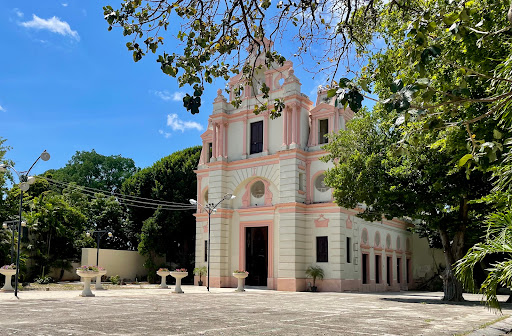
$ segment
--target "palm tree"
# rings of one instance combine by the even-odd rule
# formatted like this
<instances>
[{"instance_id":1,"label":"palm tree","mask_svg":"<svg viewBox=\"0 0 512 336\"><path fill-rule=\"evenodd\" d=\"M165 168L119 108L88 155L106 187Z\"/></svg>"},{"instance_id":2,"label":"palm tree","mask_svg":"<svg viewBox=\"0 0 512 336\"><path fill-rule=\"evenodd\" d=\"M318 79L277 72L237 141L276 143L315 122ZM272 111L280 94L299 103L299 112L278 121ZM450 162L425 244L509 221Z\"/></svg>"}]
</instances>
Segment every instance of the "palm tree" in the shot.
<instances>
[{"instance_id":1,"label":"palm tree","mask_svg":"<svg viewBox=\"0 0 512 336\"><path fill-rule=\"evenodd\" d=\"M321 280L324 278L324 272L322 268L318 266L309 266L307 270L306 271L306 275L307 277L311 277L313 280L313 282L312 291L316 291L316 280L317 278Z\"/></svg>"},{"instance_id":2,"label":"palm tree","mask_svg":"<svg viewBox=\"0 0 512 336\"><path fill-rule=\"evenodd\" d=\"M477 291L485 296L485 303L490 307L502 311L497 298L496 291L499 286L511 288L512 286L512 211L508 210L492 214L486 221L488 225L487 233L484 242L474 245L463 258L456 263L456 276L463 284L466 289L476 293L475 282L473 276L473 271L476 264L482 262L486 256L494 254L499 254L503 255L502 261L493 263L490 268L486 269L489 272L486 279Z\"/></svg>"}]
</instances>

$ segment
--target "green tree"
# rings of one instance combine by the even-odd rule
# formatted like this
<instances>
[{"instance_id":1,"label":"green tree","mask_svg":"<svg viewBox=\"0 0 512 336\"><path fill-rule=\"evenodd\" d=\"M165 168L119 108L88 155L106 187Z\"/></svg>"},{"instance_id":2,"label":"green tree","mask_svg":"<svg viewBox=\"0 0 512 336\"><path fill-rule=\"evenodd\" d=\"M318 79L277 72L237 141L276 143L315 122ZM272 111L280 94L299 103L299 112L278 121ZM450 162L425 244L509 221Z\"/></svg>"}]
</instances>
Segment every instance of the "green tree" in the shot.
<instances>
[{"instance_id":1,"label":"green tree","mask_svg":"<svg viewBox=\"0 0 512 336\"><path fill-rule=\"evenodd\" d=\"M12 203L12 199L7 199L7 193L8 189L7 184L10 175L8 174L0 173L0 224L16 215L16 203ZM2 265L10 263L10 259L11 237L8 231L0 228L0 264ZM6 139L0 137L0 164L7 164L9 163L5 156L10 149L11 148L5 145Z\"/></svg>"},{"instance_id":2,"label":"green tree","mask_svg":"<svg viewBox=\"0 0 512 336\"><path fill-rule=\"evenodd\" d=\"M499 167L509 159L511 90L510 85L510 23L506 18L509 2L480 0L468 2L421 1L391 2L381 10L375 33L386 45L370 57L369 62L354 79L340 79L329 92L330 97L336 96L338 103L359 111L364 98L377 100L375 113L382 113L374 119L373 138L381 141L381 148L360 138L356 139L341 135L339 145L344 146L344 140L368 145L363 148L355 147L365 154L350 163L362 168L371 164L382 169L373 178L368 176L370 187L366 194L349 196L343 193L339 194L339 199L359 198L368 204L371 211L389 216L405 216L422 219L428 228L437 230L442 241L448 266L444 275L445 285L445 299L452 297L447 291L450 287L446 280L453 279L452 264L463 256L467 235L478 232L478 224L494 207L475 201L490 192L492 176L505 184L507 166ZM352 167L341 168L342 162L335 170L342 176L350 172ZM345 156L343 148L331 148L335 158ZM454 299L462 299L460 288L456 281L449 281L456 286ZM393 180L397 177L414 177L414 182ZM345 190L333 175L333 183ZM377 200L372 199L371 192L377 192ZM356 177L361 177L356 169L351 171ZM416 189L423 185L432 188ZM413 193L401 194L408 190Z\"/></svg>"},{"instance_id":3,"label":"green tree","mask_svg":"<svg viewBox=\"0 0 512 336\"><path fill-rule=\"evenodd\" d=\"M423 233L428 235L431 240L439 238L445 253L446 266L443 276L445 295L443 300L462 301L462 287L454 277L452 265L464 255L466 237L479 234L481 220L492 208L481 203L471 204L472 200L478 199L488 194L492 186L489 180L492 173L483 171L475 171L468 180L466 173L456 167L457 157L466 150L465 129L460 127L427 132L415 132L416 136L410 139L407 144L400 143L404 132L416 127L424 127L415 122L396 126L395 121L396 115L376 107L372 113L363 110L347 127L347 131L340 131L325 148L331 153L325 158L334 161L335 166L327 172L325 182L334 188L334 199L342 207L353 208L364 202L367 209L358 216L371 221L380 221L383 216L390 218L407 218L419 221ZM441 145L436 139L444 139Z\"/></svg>"},{"instance_id":4,"label":"green tree","mask_svg":"<svg viewBox=\"0 0 512 336\"><path fill-rule=\"evenodd\" d=\"M116 197L112 196L105 196L104 194L98 193L88 204L86 208L83 211L87 217L89 229L100 230L107 230L112 232L113 236L107 239L101 241L101 248L126 250L127 249L135 249L136 247L129 244L128 236L129 236L127 220L127 214L124 206L120 204Z\"/></svg>"},{"instance_id":5,"label":"green tree","mask_svg":"<svg viewBox=\"0 0 512 336\"><path fill-rule=\"evenodd\" d=\"M177 263L182 267L192 269L195 252L195 225L190 224L195 222L192 209L184 210L182 205L174 206L170 203L156 209L148 205L141 204L137 206L127 205L131 228L129 230L132 234L129 238L133 245L138 245L139 252L147 257L146 266L150 269L159 266L154 264L154 258L158 255L167 255L167 260ZM124 183L122 189L123 194L151 199L184 204L189 204L189 199L196 197L197 189L197 183L194 171L197 167L201 150L200 145L176 152L160 160L150 167L146 168L135 174ZM135 231L140 234L134 235Z\"/></svg>"},{"instance_id":6,"label":"green tree","mask_svg":"<svg viewBox=\"0 0 512 336\"><path fill-rule=\"evenodd\" d=\"M331 69L335 72L344 58L349 56L355 47L361 49L371 38L379 17L377 10L381 7L381 1L323 0L294 2L290 0L274 2L268 0L232 1L222 2L217 0L205 1L192 0L171 2L132 0L124 0L116 10L110 6L104 6L104 17L111 31L113 27L122 27L123 35L133 37L126 45L136 63L150 52L159 54L157 60L163 73L172 77L177 77L180 86L189 85L194 89L182 99L184 107L192 113L197 113L201 104L201 97L205 86L216 78L228 79L241 71L242 77L248 85L260 84L265 100L262 109L266 109L269 89L264 82L259 82L253 75L258 64L245 61L246 52L263 57L266 65L281 64L286 60L282 54L271 49L269 44L264 42L264 37L275 39L285 36L287 44L293 35L297 43L295 53L296 57L311 57L325 69ZM283 105L278 100L271 111L271 116L275 117L279 115ZM171 51L160 51L165 41L177 39L181 46L172 43L167 46ZM233 89L236 97L232 102L236 105L240 104L240 87ZM364 24L355 25L354 18L355 12ZM362 32L368 32L364 38Z\"/></svg>"},{"instance_id":7,"label":"green tree","mask_svg":"<svg viewBox=\"0 0 512 336\"><path fill-rule=\"evenodd\" d=\"M39 275L44 276L50 272L50 269L54 267L63 269L67 269L71 267L71 262L80 260L81 254L80 244L79 243L85 232L86 217L77 209L69 205L66 201L63 196L52 193L44 193L39 196L35 197L31 200L30 207L31 211L25 213L30 231L30 240L26 248L31 258L35 264L33 271L33 275Z\"/></svg>"},{"instance_id":8,"label":"green tree","mask_svg":"<svg viewBox=\"0 0 512 336\"><path fill-rule=\"evenodd\" d=\"M77 151L66 165L66 166L57 170L47 172L56 180L64 182L74 182L79 186L98 189L108 192L115 192L119 191L123 182L137 171L134 160L117 155L106 156L99 154L94 150L90 151Z\"/></svg>"},{"instance_id":9,"label":"green tree","mask_svg":"<svg viewBox=\"0 0 512 336\"><path fill-rule=\"evenodd\" d=\"M487 221L488 227L487 234L484 242L475 244L467 253L464 257L457 262L456 269L456 276L463 282L466 289L474 292L478 292L484 295L486 304L493 308L501 310L501 307L497 298L497 290L499 287L512 288L512 248L511 244L512 240L512 212L506 209L490 215ZM485 262L490 256L501 256L497 261L495 257L487 269L488 274L486 279L477 287L475 283L474 272L476 266Z\"/></svg>"}]
</instances>

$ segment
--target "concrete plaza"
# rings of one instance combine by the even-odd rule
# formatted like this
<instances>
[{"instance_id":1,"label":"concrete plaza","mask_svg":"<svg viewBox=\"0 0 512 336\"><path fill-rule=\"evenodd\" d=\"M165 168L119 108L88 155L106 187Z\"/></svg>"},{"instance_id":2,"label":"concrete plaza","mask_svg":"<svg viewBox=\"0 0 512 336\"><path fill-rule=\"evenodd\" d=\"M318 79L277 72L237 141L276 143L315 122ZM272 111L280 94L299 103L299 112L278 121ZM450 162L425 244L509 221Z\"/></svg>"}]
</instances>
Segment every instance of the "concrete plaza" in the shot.
<instances>
[{"instance_id":1,"label":"concrete plaza","mask_svg":"<svg viewBox=\"0 0 512 336\"><path fill-rule=\"evenodd\" d=\"M94 291L96 297L83 298L78 296L81 291L21 291L17 300L12 293L0 293L0 335L466 335L502 317L479 304L480 295L465 295L469 301L461 304L446 304L440 301L441 293L411 292L370 294L366 293L296 293L249 289L243 293L236 293L231 289L214 289L208 294L205 287L183 286L185 294L172 294L172 289L157 289L153 286L138 287L129 289ZM502 312L509 316L512 307L507 305ZM478 335L486 335L480 330Z\"/></svg>"}]
</instances>

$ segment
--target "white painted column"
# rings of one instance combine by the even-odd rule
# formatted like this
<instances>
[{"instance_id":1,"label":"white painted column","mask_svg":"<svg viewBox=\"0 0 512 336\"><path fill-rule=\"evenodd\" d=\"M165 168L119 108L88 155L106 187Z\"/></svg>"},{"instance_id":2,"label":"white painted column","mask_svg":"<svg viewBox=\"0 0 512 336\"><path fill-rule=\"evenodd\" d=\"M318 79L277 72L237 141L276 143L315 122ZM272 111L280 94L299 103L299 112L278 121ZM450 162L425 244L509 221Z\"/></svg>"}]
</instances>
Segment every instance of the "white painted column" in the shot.
<instances>
[{"instance_id":1,"label":"white painted column","mask_svg":"<svg viewBox=\"0 0 512 336\"><path fill-rule=\"evenodd\" d=\"M292 121L291 119L292 132L291 145L292 145L296 144L296 135L297 137L296 123L297 115L295 106L291 105L292 111Z\"/></svg>"},{"instance_id":2,"label":"white painted column","mask_svg":"<svg viewBox=\"0 0 512 336\"><path fill-rule=\"evenodd\" d=\"M219 126L219 140L218 138L219 144L219 151L218 156L223 157L224 157L224 124L221 120L221 122Z\"/></svg>"},{"instance_id":3,"label":"white painted column","mask_svg":"<svg viewBox=\"0 0 512 336\"><path fill-rule=\"evenodd\" d=\"M246 158L247 156L247 126L248 118L249 117L245 116L243 118L243 158Z\"/></svg>"},{"instance_id":4,"label":"white painted column","mask_svg":"<svg viewBox=\"0 0 512 336\"><path fill-rule=\"evenodd\" d=\"M228 129L229 123L226 122L224 125L224 147L223 151L224 153L224 157L228 158Z\"/></svg>"},{"instance_id":5,"label":"white painted column","mask_svg":"<svg viewBox=\"0 0 512 336\"><path fill-rule=\"evenodd\" d=\"M264 116L263 125L264 132L263 137L263 151L264 153L268 153L268 145L269 139L268 134L269 134L268 130L269 124L269 112L268 110L263 113Z\"/></svg>"},{"instance_id":6,"label":"white painted column","mask_svg":"<svg viewBox=\"0 0 512 336\"><path fill-rule=\"evenodd\" d=\"M216 136L217 130L217 125L214 121L214 123L212 123L213 127L213 134L212 151L212 157L214 160L217 156L217 134Z\"/></svg>"},{"instance_id":7,"label":"white painted column","mask_svg":"<svg viewBox=\"0 0 512 336\"><path fill-rule=\"evenodd\" d=\"M282 147L285 148L288 144L288 114L286 109L285 108L282 112L283 126L283 142Z\"/></svg>"},{"instance_id":8,"label":"white painted column","mask_svg":"<svg viewBox=\"0 0 512 336\"><path fill-rule=\"evenodd\" d=\"M301 143L301 106L302 105L298 104L294 106L294 108L296 111L296 133L296 142L300 147Z\"/></svg>"}]
</instances>

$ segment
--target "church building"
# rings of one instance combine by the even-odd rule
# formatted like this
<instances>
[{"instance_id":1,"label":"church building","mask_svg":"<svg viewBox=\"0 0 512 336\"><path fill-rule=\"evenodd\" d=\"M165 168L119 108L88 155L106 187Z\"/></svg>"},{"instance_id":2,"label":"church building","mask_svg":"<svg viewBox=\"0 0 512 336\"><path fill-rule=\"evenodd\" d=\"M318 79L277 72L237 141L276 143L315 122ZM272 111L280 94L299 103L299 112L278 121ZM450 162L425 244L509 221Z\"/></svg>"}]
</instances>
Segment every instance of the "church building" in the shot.
<instances>
[{"instance_id":1,"label":"church building","mask_svg":"<svg viewBox=\"0 0 512 336\"><path fill-rule=\"evenodd\" d=\"M351 110L338 107L325 100L326 92L319 91L315 104L301 90L301 81L295 76L292 62L286 61L283 66L256 70L255 77L270 88L270 101L281 97L287 105L280 118L270 119L268 111L257 115L253 111L255 105L261 105L262 94L257 86L244 85L241 107L235 108L230 102L235 96L224 97L220 88L214 102L207 130L202 135L202 151L197 171L197 200L200 204L217 203L227 194L233 194L237 198L222 201L211 216L210 287L236 287L237 281L231 274L236 270L248 270L246 285L259 286L282 291L308 291L313 281L306 277L306 269L311 265L321 267L325 274L324 279L315 283L320 291L395 291L413 288L417 281L431 276L435 270L434 251L430 250L425 239L420 239L407 230L411 224L395 219L369 222L355 216L363 209L347 209L337 206L333 201L332 190L324 184L324 172L334 166L319 159L327 153L321 148L329 139L324 135L341 130L354 115ZM196 215L196 267L206 266L208 255L208 213L199 206ZM232 88L241 85L241 75L230 78L228 85Z\"/></svg>"}]
</instances>

